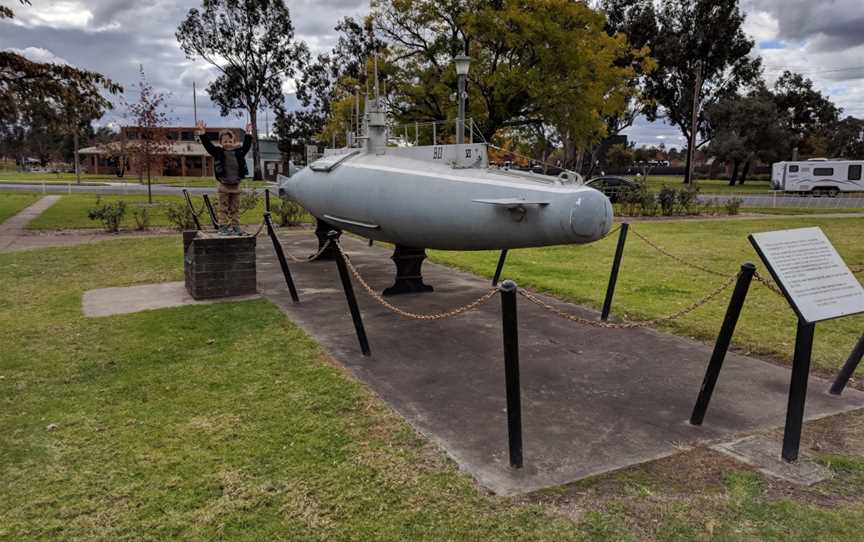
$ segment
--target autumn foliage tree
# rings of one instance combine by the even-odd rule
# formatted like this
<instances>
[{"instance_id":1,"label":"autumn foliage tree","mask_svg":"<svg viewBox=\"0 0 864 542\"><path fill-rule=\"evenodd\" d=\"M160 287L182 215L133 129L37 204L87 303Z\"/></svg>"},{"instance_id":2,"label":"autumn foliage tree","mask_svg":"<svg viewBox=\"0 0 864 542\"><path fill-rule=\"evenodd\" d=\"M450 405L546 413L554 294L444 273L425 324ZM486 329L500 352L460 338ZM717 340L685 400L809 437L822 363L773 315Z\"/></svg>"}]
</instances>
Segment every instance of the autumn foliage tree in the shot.
<instances>
[{"instance_id":1,"label":"autumn foliage tree","mask_svg":"<svg viewBox=\"0 0 864 542\"><path fill-rule=\"evenodd\" d=\"M166 156L171 148L167 130L169 122L169 116L166 105L168 95L155 90L147 79L141 66L139 80L136 91L139 95L135 102L126 102L127 116L135 126L136 140L126 143L131 164L138 172L140 177L146 174L148 192L148 202L152 204L152 177L154 171L161 171Z\"/></svg>"}]
</instances>

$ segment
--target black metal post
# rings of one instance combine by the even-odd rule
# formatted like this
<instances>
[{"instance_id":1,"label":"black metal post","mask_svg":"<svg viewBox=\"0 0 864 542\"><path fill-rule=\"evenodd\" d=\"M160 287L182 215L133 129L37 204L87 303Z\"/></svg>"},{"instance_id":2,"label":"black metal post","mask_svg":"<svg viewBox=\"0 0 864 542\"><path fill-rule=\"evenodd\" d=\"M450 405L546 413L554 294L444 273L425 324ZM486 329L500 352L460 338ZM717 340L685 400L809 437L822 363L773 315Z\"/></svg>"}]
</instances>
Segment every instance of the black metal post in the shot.
<instances>
[{"instance_id":1,"label":"black metal post","mask_svg":"<svg viewBox=\"0 0 864 542\"><path fill-rule=\"evenodd\" d=\"M209 215L214 229L219 229L219 224L216 215L209 198L208 194L203 194L203 199L208 210Z\"/></svg>"},{"instance_id":2,"label":"black metal post","mask_svg":"<svg viewBox=\"0 0 864 542\"><path fill-rule=\"evenodd\" d=\"M197 215L190 197L188 191L184 188L182 191L192 216L197 230L200 231L202 229Z\"/></svg>"},{"instance_id":3,"label":"black metal post","mask_svg":"<svg viewBox=\"0 0 864 542\"><path fill-rule=\"evenodd\" d=\"M830 393L836 395L840 395L857 368L859 364L864 356L864 335L862 335L858 341L852 352L837 376L830 389Z\"/></svg>"},{"instance_id":4,"label":"black metal post","mask_svg":"<svg viewBox=\"0 0 864 542\"><path fill-rule=\"evenodd\" d=\"M742 266L723 321L699 394L689 422L694 425L701 425L703 421L722 367L750 285L757 268L751 263L746 263Z\"/></svg>"},{"instance_id":5,"label":"black metal post","mask_svg":"<svg viewBox=\"0 0 864 542\"><path fill-rule=\"evenodd\" d=\"M615 254L609 281L603 306L600 320L605 321L608 319L611 308L613 298L624 250L629 226L628 222L621 225Z\"/></svg>"},{"instance_id":6,"label":"black metal post","mask_svg":"<svg viewBox=\"0 0 864 542\"><path fill-rule=\"evenodd\" d=\"M265 210L266 214L271 212L270 203L270 194L269 189L265 189Z\"/></svg>"},{"instance_id":7,"label":"black metal post","mask_svg":"<svg viewBox=\"0 0 864 542\"><path fill-rule=\"evenodd\" d=\"M809 323L799 318L797 329L792 371L782 451L782 458L788 462L793 462L798 459L806 395L815 327L815 323Z\"/></svg>"},{"instance_id":8,"label":"black metal post","mask_svg":"<svg viewBox=\"0 0 864 542\"><path fill-rule=\"evenodd\" d=\"M273 244L275 252L284 276L287 285L293 302L299 302L299 297L291 274L287 262L283 249L276 234L275 228L273 226L270 213L264 213L264 219L268 233Z\"/></svg>"},{"instance_id":9,"label":"black metal post","mask_svg":"<svg viewBox=\"0 0 864 542\"><path fill-rule=\"evenodd\" d=\"M509 454L511 468L523 468L523 454L520 387L517 306L517 286L515 282L508 280L503 282L500 288L501 298L506 390Z\"/></svg>"},{"instance_id":10,"label":"black metal post","mask_svg":"<svg viewBox=\"0 0 864 542\"><path fill-rule=\"evenodd\" d=\"M508 249L503 249L500 254L495 273L492 282L492 286L497 286L498 282L499 282L501 273L508 253Z\"/></svg>"},{"instance_id":11,"label":"black metal post","mask_svg":"<svg viewBox=\"0 0 864 542\"><path fill-rule=\"evenodd\" d=\"M344 255L340 253L336 257L337 266L338 270L354 325L363 356L370 356L371 352L359 309L354 292L353 287L346 263L343 259ZM328 239L335 245L339 237L340 233L336 231L332 231L328 233Z\"/></svg>"}]
</instances>

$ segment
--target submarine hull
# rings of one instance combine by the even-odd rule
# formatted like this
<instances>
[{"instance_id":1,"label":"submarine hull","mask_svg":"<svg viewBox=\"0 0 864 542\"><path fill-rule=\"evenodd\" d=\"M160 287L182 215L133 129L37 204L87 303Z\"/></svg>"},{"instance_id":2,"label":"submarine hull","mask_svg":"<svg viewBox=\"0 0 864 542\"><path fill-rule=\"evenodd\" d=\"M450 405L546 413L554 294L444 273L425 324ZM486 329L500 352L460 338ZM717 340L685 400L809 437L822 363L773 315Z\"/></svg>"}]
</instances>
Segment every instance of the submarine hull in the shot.
<instances>
[{"instance_id":1,"label":"submarine hull","mask_svg":"<svg viewBox=\"0 0 864 542\"><path fill-rule=\"evenodd\" d=\"M612 226L612 208L607 197L595 189L580 186L541 182L498 170L470 168L462 169L389 155L385 163L384 156L369 154L348 157L330 171L317 171L308 167L282 182L287 195L302 205L314 216L340 228L371 239L405 246L445 250L477 250L508 249L593 242L605 236Z\"/></svg>"}]
</instances>

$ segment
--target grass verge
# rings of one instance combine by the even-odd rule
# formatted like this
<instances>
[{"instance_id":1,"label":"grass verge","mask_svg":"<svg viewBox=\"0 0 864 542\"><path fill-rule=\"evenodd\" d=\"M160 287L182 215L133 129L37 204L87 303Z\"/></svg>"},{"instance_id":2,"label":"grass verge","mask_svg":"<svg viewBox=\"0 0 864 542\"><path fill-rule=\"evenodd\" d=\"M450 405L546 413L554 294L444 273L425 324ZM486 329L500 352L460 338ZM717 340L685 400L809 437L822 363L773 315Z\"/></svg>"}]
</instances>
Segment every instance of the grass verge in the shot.
<instances>
[{"instance_id":1,"label":"grass verge","mask_svg":"<svg viewBox=\"0 0 864 542\"><path fill-rule=\"evenodd\" d=\"M32 193L0 193L0 224L12 216L13 216L39 199L40 196Z\"/></svg>"},{"instance_id":2,"label":"grass verge","mask_svg":"<svg viewBox=\"0 0 864 542\"><path fill-rule=\"evenodd\" d=\"M803 217L798 220L725 220L634 223L627 243L612 310L613 315L630 319L647 320L673 313L686 307L715 289L724 279L679 264L651 248L632 232L639 232L672 254L725 275L736 273L742 263L752 260L765 276L769 276L747 240L748 233L811 226L821 226L850 266L864 264L864 247L860 242L864 218L811 219ZM502 276L523 286L551 293L561 298L599 308L603 301L617 239L617 235L590 245L552 247L511 251ZM789 362L794 344L795 316L786 301L754 282L732 344L739 349ZM814 346L813 366L824 371L834 371L842 365L864 328L864 315L819 323ZM724 294L695 312L663 326L667 331L708 341L715 340L730 295ZM433 252L431 259L491 278L496 266L498 252Z\"/></svg>"}]
</instances>

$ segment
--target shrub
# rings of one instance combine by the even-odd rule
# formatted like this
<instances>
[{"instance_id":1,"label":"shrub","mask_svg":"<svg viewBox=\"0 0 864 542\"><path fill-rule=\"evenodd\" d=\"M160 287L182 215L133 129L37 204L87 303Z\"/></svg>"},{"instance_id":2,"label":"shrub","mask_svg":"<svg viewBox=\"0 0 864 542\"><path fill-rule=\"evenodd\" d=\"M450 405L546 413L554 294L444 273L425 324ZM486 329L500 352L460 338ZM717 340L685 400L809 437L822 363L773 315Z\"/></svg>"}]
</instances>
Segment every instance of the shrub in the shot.
<instances>
[{"instance_id":1,"label":"shrub","mask_svg":"<svg viewBox=\"0 0 864 542\"><path fill-rule=\"evenodd\" d=\"M294 201L287 198L276 198L271 201L271 213L278 218L278 225L282 227L293 226L297 226L301 224L302 219L306 213L305 209L301 205Z\"/></svg>"},{"instance_id":2,"label":"shrub","mask_svg":"<svg viewBox=\"0 0 864 542\"><path fill-rule=\"evenodd\" d=\"M663 216L670 216L674 214L676 209L677 195L677 189L670 187L664 185L661 189L657 197L658 202Z\"/></svg>"},{"instance_id":3,"label":"shrub","mask_svg":"<svg viewBox=\"0 0 864 542\"><path fill-rule=\"evenodd\" d=\"M239 204L239 209L241 214L245 213L254 209L259 205L260 197L256 191L250 191L241 193Z\"/></svg>"},{"instance_id":4,"label":"shrub","mask_svg":"<svg viewBox=\"0 0 864 542\"><path fill-rule=\"evenodd\" d=\"M125 215L127 207L125 201L121 200L111 203L102 203L100 198L97 196L95 207L88 210L88 217L92 220L99 220L107 232L111 233L115 233L119 232L120 223Z\"/></svg>"},{"instance_id":5,"label":"shrub","mask_svg":"<svg viewBox=\"0 0 864 542\"><path fill-rule=\"evenodd\" d=\"M684 214L694 214L694 208L698 213L698 195L699 189L691 187L684 187L677 190L676 199L680 212Z\"/></svg>"},{"instance_id":6,"label":"shrub","mask_svg":"<svg viewBox=\"0 0 864 542\"><path fill-rule=\"evenodd\" d=\"M135 228L139 231L143 231L149 229L150 225L150 218L149 209L144 206L138 206L133 208L132 213L133 218L135 223Z\"/></svg>"},{"instance_id":7,"label":"shrub","mask_svg":"<svg viewBox=\"0 0 864 542\"><path fill-rule=\"evenodd\" d=\"M654 194L646 191L642 196L640 201L641 213L644 216L656 216L658 208L657 199Z\"/></svg>"},{"instance_id":8,"label":"shrub","mask_svg":"<svg viewBox=\"0 0 864 542\"><path fill-rule=\"evenodd\" d=\"M170 224L176 229L182 231L196 229L196 225L193 214L189 207L186 203L173 202L166 205L166 217Z\"/></svg>"},{"instance_id":9,"label":"shrub","mask_svg":"<svg viewBox=\"0 0 864 542\"><path fill-rule=\"evenodd\" d=\"M739 213L740 207L743 202L743 198L733 197L725 201L724 206L726 211L728 215L738 215Z\"/></svg>"}]
</instances>

